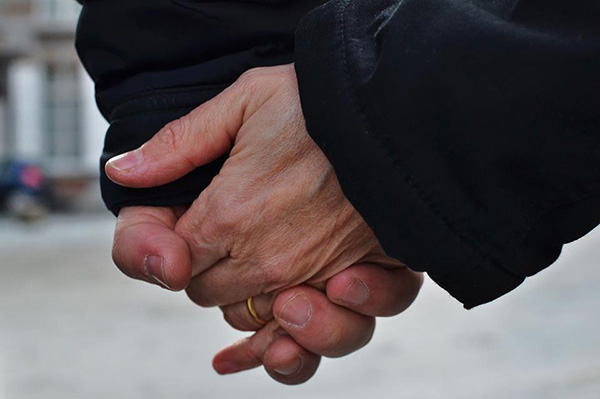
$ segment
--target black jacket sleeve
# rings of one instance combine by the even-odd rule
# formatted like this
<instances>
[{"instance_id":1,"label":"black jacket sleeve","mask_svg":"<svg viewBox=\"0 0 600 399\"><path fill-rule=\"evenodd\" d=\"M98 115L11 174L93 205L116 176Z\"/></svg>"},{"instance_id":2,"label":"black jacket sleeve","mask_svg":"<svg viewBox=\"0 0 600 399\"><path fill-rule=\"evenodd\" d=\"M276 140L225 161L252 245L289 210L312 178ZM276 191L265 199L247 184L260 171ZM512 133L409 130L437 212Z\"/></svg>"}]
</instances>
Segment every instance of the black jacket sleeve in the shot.
<instances>
[{"instance_id":1,"label":"black jacket sleeve","mask_svg":"<svg viewBox=\"0 0 600 399\"><path fill-rule=\"evenodd\" d=\"M333 0L311 12L302 20L296 34L296 66L308 131L333 163L345 193L374 230L388 254L405 262L413 269L428 272L433 279L468 308L488 302L515 288L528 276L533 275L556 260L563 244L581 237L600 222L600 2L589 0L480 0Z\"/></svg>"},{"instance_id":2,"label":"black jacket sleeve","mask_svg":"<svg viewBox=\"0 0 600 399\"><path fill-rule=\"evenodd\" d=\"M197 0L104 0L100 1L84 1L77 30L76 45L80 59L96 85L96 99L101 112L110 123L101 159L101 183L103 199L110 210L116 215L122 207L134 205L165 206L191 203L219 171L224 158L196 170L178 181L161 187L145 189L130 189L112 183L104 174L104 165L111 157L138 147L148 140L165 124L184 115L202 103L213 97L233 82L245 71L254 67L278 65L292 62L294 53L294 32L301 17L320 4L323 0L292 0L205 1Z\"/></svg>"}]
</instances>

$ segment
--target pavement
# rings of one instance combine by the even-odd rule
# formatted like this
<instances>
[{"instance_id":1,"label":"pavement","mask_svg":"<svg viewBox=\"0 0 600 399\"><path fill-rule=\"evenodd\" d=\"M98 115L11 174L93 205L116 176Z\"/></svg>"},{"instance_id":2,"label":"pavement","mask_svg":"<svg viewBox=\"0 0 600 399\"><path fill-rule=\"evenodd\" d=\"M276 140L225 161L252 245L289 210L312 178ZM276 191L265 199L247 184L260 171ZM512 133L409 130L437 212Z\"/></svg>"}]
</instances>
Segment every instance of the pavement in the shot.
<instances>
[{"instance_id":1,"label":"pavement","mask_svg":"<svg viewBox=\"0 0 600 399\"><path fill-rule=\"evenodd\" d=\"M467 311L428 279L418 300L408 311L397 317L379 321L375 337L366 348L348 357L323 361L317 375L309 382L294 388L277 384L260 369L231 376L218 376L211 368L212 355L222 347L246 335L228 328L217 309L198 309L182 293L176 294L126 278L113 265L109 255L114 221L110 215L54 216L32 226L0 218L0 399L141 398L318 398L497 399L600 399L600 267L600 230L566 247L558 263L529 280L516 291L488 305Z\"/></svg>"}]
</instances>

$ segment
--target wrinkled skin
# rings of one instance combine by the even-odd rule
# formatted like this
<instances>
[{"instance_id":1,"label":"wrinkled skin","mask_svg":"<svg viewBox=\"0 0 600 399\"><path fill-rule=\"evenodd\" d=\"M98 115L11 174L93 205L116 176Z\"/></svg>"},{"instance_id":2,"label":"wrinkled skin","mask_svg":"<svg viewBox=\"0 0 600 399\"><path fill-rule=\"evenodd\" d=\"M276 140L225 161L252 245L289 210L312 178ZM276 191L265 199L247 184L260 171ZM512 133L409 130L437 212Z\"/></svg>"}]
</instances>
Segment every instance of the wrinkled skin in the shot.
<instances>
[{"instance_id":1,"label":"wrinkled skin","mask_svg":"<svg viewBox=\"0 0 600 399\"><path fill-rule=\"evenodd\" d=\"M221 306L229 323L238 329L259 331L252 337L226 349L215 358L215 367L224 374L263 364L274 378L285 383L298 383L310 378L318 365L318 355L342 356L364 346L373 334L374 316L397 314L408 307L418 292L422 279L396 260L387 257L367 224L344 196L331 165L306 132L293 65L250 70L220 95L178 120L167 125L142 147L111 160L106 169L109 178L121 185L137 188L158 186L174 180L230 151L229 157L220 172L189 209L136 207L124 209L119 216L113 254L117 265L129 276L156 282L174 290L186 287L189 297L200 306ZM253 295L260 317L270 322L264 328L249 316L244 300ZM296 313L308 310L309 320L304 323L290 323L285 313L293 308ZM154 243L148 228L161 230ZM286 375L273 370L290 372L297 364L301 364L294 373ZM286 306L298 299L306 306Z\"/></svg>"}]
</instances>

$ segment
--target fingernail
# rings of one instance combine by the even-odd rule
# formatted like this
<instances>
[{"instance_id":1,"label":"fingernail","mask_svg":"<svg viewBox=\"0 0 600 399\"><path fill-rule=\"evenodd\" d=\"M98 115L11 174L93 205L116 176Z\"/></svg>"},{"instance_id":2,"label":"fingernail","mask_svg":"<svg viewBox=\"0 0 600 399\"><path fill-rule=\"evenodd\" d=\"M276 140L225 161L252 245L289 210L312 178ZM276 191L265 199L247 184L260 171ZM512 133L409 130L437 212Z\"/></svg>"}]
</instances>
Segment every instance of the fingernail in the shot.
<instances>
[{"instance_id":1,"label":"fingernail","mask_svg":"<svg viewBox=\"0 0 600 399\"><path fill-rule=\"evenodd\" d=\"M240 369L235 363L231 362L220 362L222 363L215 364L214 367L218 374L231 374L240 371Z\"/></svg>"},{"instance_id":2,"label":"fingernail","mask_svg":"<svg viewBox=\"0 0 600 399\"><path fill-rule=\"evenodd\" d=\"M285 303L279 313L279 318L285 322L296 327L304 327L309 321L312 315L312 306L304 294L298 293Z\"/></svg>"},{"instance_id":3,"label":"fingernail","mask_svg":"<svg viewBox=\"0 0 600 399\"><path fill-rule=\"evenodd\" d=\"M142 150L138 149L120 155L113 158L108 161L107 165L112 168L116 169L123 172L127 172L133 170L138 164L142 163L143 157Z\"/></svg>"},{"instance_id":4,"label":"fingernail","mask_svg":"<svg viewBox=\"0 0 600 399\"><path fill-rule=\"evenodd\" d=\"M144 263L145 270L148 276L164 287L170 290L172 290L165 281L164 272L163 259L164 258L152 255L150 255L145 258Z\"/></svg>"},{"instance_id":5,"label":"fingernail","mask_svg":"<svg viewBox=\"0 0 600 399\"><path fill-rule=\"evenodd\" d=\"M302 364L301 358L299 357L296 359L291 363L274 369L273 371L281 375L286 376L291 376L295 374L299 371L300 371Z\"/></svg>"},{"instance_id":6,"label":"fingernail","mask_svg":"<svg viewBox=\"0 0 600 399\"><path fill-rule=\"evenodd\" d=\"M355 305L362 305L369 299L370 295L370 291L366 284L361 280L357 278L354 278L352 283L344 292L341 297L341 301L348 304Z\"/></svg>"}]
</instances>

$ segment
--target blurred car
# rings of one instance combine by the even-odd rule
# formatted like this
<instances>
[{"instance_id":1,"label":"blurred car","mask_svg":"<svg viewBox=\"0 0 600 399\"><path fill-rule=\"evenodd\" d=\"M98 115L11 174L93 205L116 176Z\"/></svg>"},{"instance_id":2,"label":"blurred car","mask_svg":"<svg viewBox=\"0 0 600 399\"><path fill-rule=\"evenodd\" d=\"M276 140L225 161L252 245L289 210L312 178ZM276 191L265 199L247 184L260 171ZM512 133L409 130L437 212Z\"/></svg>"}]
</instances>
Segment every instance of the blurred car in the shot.
<instances>
[{"instance_id":1,"label":"blurred car","mask_svg":"<svg viewBox=\"0 0 600 399\"><path fill-rule=\"evenodd\" d=\"M48 189L44 175L41 169L34 164L22 160L10 159L0 161L0 207L9 213L21 219L27 220L31 220L39 218L45 215L48 210Z\"/></svg>"}]
</instances>

